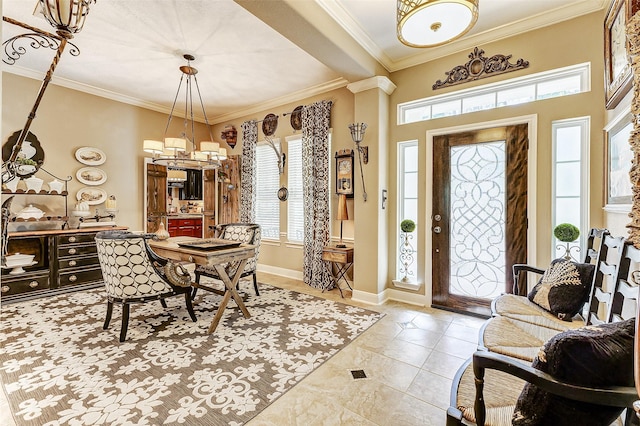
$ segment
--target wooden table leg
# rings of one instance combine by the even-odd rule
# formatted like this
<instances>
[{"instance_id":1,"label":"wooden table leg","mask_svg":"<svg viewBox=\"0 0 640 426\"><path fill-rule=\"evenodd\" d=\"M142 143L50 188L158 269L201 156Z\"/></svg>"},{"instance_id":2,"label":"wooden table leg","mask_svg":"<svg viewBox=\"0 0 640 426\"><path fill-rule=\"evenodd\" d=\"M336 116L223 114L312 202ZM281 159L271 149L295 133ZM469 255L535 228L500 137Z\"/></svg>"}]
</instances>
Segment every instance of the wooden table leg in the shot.
<instances>
[{"instance_id":1,"label":"wooden table leg","mask_svg":"<svg viewBox=\"0 0 640 426\"><path fill-rule=\"evenodd\" d=\"M210 335L216 329L222 317L224 311L231 297L233 297L246 319L249 318L250 314L236 290L236 286L244 269L248 259L243 259L240 264L233 279L230 279L223 266L218 264L214 265L214 267L225 286L225 291L223 299L209 327L208 332Z\"/></svg>"}]
</instances>

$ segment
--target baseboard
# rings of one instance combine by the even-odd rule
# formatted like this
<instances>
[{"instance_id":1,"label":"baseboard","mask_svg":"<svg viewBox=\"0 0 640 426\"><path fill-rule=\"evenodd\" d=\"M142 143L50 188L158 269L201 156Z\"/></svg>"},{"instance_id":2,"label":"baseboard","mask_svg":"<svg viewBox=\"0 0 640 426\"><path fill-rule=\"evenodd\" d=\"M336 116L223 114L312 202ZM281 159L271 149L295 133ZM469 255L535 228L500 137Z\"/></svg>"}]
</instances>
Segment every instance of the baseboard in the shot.
<instances>
[{"instance_id":1,"label":"baseboard","mask_svg":"<svg viewBox=\"0 0 640 426\"><path fill-rule=\"evenodd\" d=\"M423 307L424 306L428 306L427 299L425 295L390 288L385 290L387 294L387 299L395 301Z\"/></svg>"},{"instance_id":2,"label":"baseboard","mask_svg":"<svg viewBox=\"0 0 640 426\"><path fill-rule=\"evenodd\" d=\"M296 279L302 281L303 279L303 273L300 271L292 270L284 268L281 268L269 265L259 264L258 262L257 267L257 271L292 279Z\"/></svg>"}]
</instances>

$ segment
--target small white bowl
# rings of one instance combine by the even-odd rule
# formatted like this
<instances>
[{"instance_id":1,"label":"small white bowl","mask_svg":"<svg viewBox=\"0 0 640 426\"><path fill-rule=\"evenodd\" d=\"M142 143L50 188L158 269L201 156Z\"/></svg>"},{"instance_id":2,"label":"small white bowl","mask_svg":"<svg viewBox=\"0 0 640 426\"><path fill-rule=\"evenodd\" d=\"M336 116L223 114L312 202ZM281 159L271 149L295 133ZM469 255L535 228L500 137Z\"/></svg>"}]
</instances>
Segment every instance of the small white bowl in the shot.
<instances>
[{"instance_id":1,"label":"small white bowl","mask_svg":"<svg viewBox=\"0 0 640 426\"><path fill-rule=\"evenodd\" d=\"M23 266L31 265L35 256L36 255L31 255L16 253L5 258L6 266L12 268L16 267Z\"/></svg>"}]
</instances>

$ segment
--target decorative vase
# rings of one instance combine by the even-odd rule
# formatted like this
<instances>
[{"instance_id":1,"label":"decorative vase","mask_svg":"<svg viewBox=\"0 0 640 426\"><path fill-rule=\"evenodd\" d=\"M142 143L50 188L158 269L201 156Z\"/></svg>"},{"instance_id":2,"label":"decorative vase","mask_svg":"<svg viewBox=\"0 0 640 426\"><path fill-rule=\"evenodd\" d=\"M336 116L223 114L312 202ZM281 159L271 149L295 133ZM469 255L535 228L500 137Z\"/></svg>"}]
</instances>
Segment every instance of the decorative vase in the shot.
<instances>
[{"instance_id":1,"label":"decorative vase","mask_svg":"<svg viewBox=\"0 0 640 426\"><path fill-rule=\"evenodd\" d=\"M34 192L39 193L42 187L43 181L43 180L34 176L31 177L25 180L25 182L27 187L27 191L33 190Z\"/></svg>"},{"instance_id":2,"label":"decorative vase","mask_svg":"<svg viewBox=\"0 0 640 426\"><path fill-rule=\"evenodd\" d=\"M51 192L55 192L59 194L61 194L63 191L64 184L56 179L53 180L48 183L50 193Z\"/></svg>"},{"instance_id":3,"label":"decorative vase","mask_svg":"<svg viewBox=\"0 0 640 426\"><path fill-rule=\"evenodd\" d=\"M5 186L12 192L16 192L19 181L20 183L20 178L19 178L16 176L14 176L13 179L9 180L10 181L5 182Z\"/></svg>"},{"instance_id":4,"label":"decorative vase","mask_svg":"<svg viewBox=\"0 0 640 426\"><path fill-rule=\"evenodd\" d=\"M155 233L156 238L159 240L164 240L169 239L170 235L164 226L164 222L162 221L161 221L157 230Z\"/></svg>"}]
</instances>

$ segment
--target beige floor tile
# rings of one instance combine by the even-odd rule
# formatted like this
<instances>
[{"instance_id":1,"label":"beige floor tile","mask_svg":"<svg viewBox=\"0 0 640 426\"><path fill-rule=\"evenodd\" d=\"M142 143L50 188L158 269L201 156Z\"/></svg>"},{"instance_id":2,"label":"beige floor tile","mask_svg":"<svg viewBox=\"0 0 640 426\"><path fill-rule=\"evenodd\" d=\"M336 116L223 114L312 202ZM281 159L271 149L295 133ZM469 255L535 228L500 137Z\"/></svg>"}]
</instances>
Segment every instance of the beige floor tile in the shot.
<instances>
[{"instance_id":1,"label":"beige floor tile","mask_svg":"<svg viewBox=\"0 0 640 426\"><path fill-rule=\"evenodd\" d=\"M434 349L437 351L441 352L461 358L467 358L471 356L477 349L477 344L446 336L443 336L438 343Z\"/></svg>"},{"instance_id":2,"label":"beige floor tile","mask_svg":"<svg viewBox=\"0 0 640 426\"><path fill-rule=\"evenodd\" d=\"M434 350L421 368L449 379L453 379L453 378L460 367L468 358L462 358Z\"/></svg>"},{"instance_id":3,"label":"beige floor tile","mask_svg":"<svg viewBox=\"0 0 640 426\"><path fill-rule=\"evenodd\" d=\"M475 327L471 327L454 322L449 325L449 326L444 333L445 336L456 338L462 340L473 343L477 343L479 340L479 329Z\"/></svg>"},{"instance_id":4,"label":"beige floor tile","mask_svg":"<svg viewBox=\"0 0 640 426\"><path fill-rule=\"evenodd\" d=\"M417 375L407 392L408 394L445 410L449 407L449 399L452 380L422 369Z\"/></svg>"},{"instance_id":5,"label":"beige floor tile","mask_svg":"<svg viewBox=\"0 0 640 426\"><path fill-rule=\"evenodd\" d=\"M442 337L441 333L431 331L418 328L408 328L405 329L397 335L396 339L402 340L408 342L431 349L434 348Z\"/></svg>"}]
</instances>

